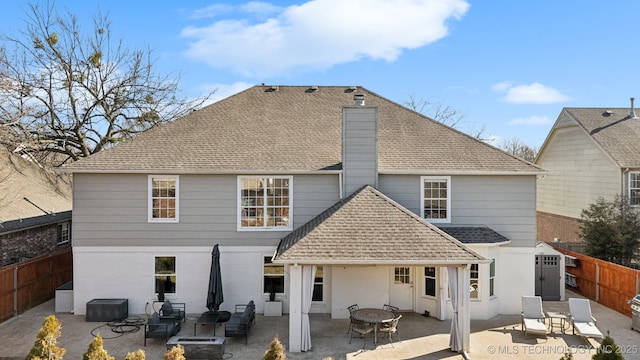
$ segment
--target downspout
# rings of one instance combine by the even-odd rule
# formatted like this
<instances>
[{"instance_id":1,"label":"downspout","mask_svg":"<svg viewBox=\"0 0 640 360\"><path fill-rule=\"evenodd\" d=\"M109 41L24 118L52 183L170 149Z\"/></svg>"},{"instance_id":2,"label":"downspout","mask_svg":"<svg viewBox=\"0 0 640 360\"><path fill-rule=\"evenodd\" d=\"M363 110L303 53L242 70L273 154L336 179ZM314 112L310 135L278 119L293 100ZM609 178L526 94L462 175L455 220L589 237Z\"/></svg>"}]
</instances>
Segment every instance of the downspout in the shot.
<instances>
[{"instance_id":1,"label":"downspout","mask_svg":"<svg viewBox=\"0 0 640 360\"><path fill-rule=\"evenodd\" d=\"M344 197L343 192L343 175L342 171L340 172L339 173L339 198L341 201Z\"/></svg>"}]
</instances>

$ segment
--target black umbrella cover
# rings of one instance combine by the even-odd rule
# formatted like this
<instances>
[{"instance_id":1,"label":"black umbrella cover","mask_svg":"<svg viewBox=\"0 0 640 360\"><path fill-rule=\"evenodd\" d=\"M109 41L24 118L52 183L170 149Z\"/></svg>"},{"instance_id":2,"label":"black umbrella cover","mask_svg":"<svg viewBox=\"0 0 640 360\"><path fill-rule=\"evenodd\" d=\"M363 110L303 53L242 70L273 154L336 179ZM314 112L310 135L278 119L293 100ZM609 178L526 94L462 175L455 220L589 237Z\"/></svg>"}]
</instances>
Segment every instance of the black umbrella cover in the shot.
<instances>
[{"instance_id":1,"label":"black umbrella cover","mask_svg":"<svg viewBox=\"0 0 640 360\"><path fill-rule=\"evenodd\" d=\"M220 253L218 247L218 243L213 247L212 254L212 258L208 290L207 300L206 305L210 312L211 311L218 312L220 304L224 302L221 276L220 261Z\"/></svg>"}]
</instances>

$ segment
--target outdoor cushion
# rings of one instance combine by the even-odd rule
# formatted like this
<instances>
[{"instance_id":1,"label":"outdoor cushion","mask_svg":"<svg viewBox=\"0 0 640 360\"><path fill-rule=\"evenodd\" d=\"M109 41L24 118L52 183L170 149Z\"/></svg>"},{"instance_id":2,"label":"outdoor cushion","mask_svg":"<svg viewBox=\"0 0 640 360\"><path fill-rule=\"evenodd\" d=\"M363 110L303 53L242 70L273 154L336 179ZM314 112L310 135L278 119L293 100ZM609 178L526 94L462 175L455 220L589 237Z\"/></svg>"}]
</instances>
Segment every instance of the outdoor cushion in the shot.
<instances>
[{"instance_id":1,"label":"outdoor cushion","mask_svg":"<svg viewBox=\"0 0 640 360\"><path fill-rule=\"evenodd\" d=\"M533 333L531 334L547 335L547 327L545 323L545 318L542 305L542 298L539 296L522 296L522 327L526 334Z\"/></svg>"},{"instance_id":2,"label":"outdoor cushion","mask_svg":"<svg viewBox=\"0 0 640 360\"><path fill-rule=\"evenodd\" d=\"M570 318L573 328L574 335L576 332L581 336L602 339L603 335L596 326L596 319L592 316L589 299L573 298L569 298Z\"/></svg>"}]
</instances>

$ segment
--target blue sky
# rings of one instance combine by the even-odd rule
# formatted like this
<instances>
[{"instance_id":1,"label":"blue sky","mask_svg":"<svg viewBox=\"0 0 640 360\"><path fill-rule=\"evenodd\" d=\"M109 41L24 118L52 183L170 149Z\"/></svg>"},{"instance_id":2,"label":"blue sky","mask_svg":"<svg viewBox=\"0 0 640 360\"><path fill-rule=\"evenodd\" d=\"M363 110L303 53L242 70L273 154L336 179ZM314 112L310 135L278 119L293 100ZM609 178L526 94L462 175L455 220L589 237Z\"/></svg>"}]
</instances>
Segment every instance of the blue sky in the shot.
<instances>
[{"instance_id":1,"label":"blue sky","mask_svg":"<svg viewBox=\"0 0 640 360\"><path fill-rule=\"evenodd\" d=\"M450 106L466 115L459 129L469 132L486 125L484 133L493 137L496 144L516 137L529 146L540 147L563 107L629 107L629 97L640 97L639 84L638 46L640 2L620 0L599 1L551 0L524 1L424 0L337 0L249 2L192 0L188 1L59 0L55 3L58 10L67 10L77 15L89 31L92 17L99 9L110 17L115 37L122 39L126 48L152 48L159 74L181 73L181 88L187 96L196 96L217 88L216 98L225 97L256 84L299 85L359 85L401 104L413 97ZM21 29L29 1L1 1L0 6L0 33L14 34Z\"/></svg>"}]
</instances>

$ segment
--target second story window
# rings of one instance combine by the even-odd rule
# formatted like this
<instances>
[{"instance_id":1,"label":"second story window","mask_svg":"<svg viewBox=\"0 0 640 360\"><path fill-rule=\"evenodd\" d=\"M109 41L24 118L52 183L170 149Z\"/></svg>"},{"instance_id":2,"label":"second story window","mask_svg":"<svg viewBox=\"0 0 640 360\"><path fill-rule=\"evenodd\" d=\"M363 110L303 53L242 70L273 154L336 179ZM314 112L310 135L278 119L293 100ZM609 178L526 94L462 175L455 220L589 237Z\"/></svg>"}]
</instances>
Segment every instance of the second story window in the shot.
<instances>
[{"instance_id":1,"label":"second story window","mask_svg":"<svg viewBox=\"0 0 640 360\"><path fill-rule=\"evenodd\" d=\"M178 212L179 196L178 192L179 180L178 176L159 176L153 175L149 177L149 199L148 222L178 222Z\"/></svg>"},{"instance_id":2,"label":"second story window","mask_svg":"<svg viewBox=\"0 0 640 360\"><path fill-rule=\"evenodd\" d=\"M422 217L431 222L451 222L451 200L450 177L446 176L441 176L435 177L429 176L421 177L422 189L421 193L422 195L421 203L422 209Z\"/></svg>"},{"instance_id":3,"label":"second story window","mask_svg":"<svg viewBox=\"0 0 640 360\"><path fill-rule=\"evenodd\" d=\"M628 187L629 205L636 206L640 205L640 172L629 172Z\"/></svg>"},{"instance_id":4,"label":"second story window","mask_svg":"<svg viewBox=\"0 0 640 360\"><path fill-rule=\"evenodd\" d=\"M238 181L239 193L239 221L238 228L245 230L271 229L282 230L290 230L292 226L291 221L291 177L240 177Z\"/></svg>"}]
</instances>

